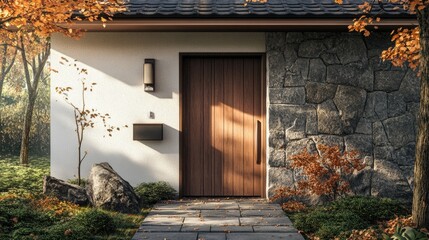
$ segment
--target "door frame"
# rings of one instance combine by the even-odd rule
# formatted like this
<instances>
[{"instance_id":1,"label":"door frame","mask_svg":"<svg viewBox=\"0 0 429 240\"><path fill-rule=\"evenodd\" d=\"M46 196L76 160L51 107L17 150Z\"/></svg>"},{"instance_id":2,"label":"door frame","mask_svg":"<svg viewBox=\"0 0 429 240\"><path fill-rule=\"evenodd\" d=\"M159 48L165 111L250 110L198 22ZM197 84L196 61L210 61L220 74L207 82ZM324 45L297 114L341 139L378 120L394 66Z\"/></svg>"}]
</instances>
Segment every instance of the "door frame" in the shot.
<instances>
[{"instance_id":1,"label":"door frame","mask_svg":"<svg viewBox=\"0 0 429 240\"><path fill-rule=\"evenodd\" d=\"M183 59L186 57L206 57L204 56L211 57L211 56L218 57L241 57L250 56L259 57L261 60L261 83L262 95L261 93L262 114L261 119L262 117L261 142L261 162L262 166L261 181L261 188L262 198L266 198L267 194L266 192L267 164L266 147L267 149L267 130L266 111L267 103L266 66L266 54L257 52L253 53L234 53L236 52L228 53L210 52L206 53L196 52L185 52L183 53L179 53L179 197L183 196L183 161L183 103L183 73L184 75L183 66Z\"/></svg>"}]
</instances>

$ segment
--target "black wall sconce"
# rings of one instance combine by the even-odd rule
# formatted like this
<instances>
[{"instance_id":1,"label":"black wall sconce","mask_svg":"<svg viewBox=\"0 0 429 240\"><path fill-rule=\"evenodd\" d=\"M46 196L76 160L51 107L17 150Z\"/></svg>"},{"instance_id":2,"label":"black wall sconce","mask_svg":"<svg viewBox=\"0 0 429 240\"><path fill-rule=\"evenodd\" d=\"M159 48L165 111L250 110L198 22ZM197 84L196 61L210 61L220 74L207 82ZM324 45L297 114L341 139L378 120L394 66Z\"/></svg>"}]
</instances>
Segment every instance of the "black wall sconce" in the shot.
<instances>
[{"instance_id":1,"label":"black wall sconce","mask_svg":"<svg viewBox=\"0 0 429 240\"><path fill-rule=\"evenodd\" d=\"M163 140L163 124L133 124L133 140L143 141L144 140L155 141L159 141Z\"/></svg>"},{"instance_id":2,"label":"black wall sconce","mask_svg":"<svg viewBox=\"0 0 429 240\"><path fill-rule=\"evenodd\" d=\"M149 92L153 92L155 89L155 59L145 59L144 64L144 73L143 75L144 91Z\"/></svg>"}]
</instances>

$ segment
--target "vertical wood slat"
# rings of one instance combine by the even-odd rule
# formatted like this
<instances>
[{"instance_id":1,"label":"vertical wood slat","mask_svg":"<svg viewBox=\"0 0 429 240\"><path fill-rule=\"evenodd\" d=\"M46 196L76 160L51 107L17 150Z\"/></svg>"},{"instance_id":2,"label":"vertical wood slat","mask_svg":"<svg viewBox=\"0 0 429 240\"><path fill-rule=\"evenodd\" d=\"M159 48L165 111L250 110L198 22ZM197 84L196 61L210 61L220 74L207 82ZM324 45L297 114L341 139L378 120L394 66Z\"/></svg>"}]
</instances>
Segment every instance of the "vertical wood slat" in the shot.
<instances>
[{"instance_id":1,"label":"vertical wood slat","mask_svg":"<svg viewBox=\"0 0 429 240\"><path fill-rule=\"evenodd\" d=\"M234 177L233 152L233 93L234 95L233 88L233 63L232 58L225 58L224 61L224 97L223 101L224 109L224 140L223 138L224 146L224 152L223 150L224 158L224 194L228 196L232 196L233 194Z\"/></svg>"},{"instance_id":2,"label":"vertical wood slat","mask_svg":"<svg viewBox=\"0 0 429 240\"><path fill-rule=\"evenodd\" d=\"M243 150L244 141L245 141L243 133L243 115L244 117L243 101L245 100L243 94L243 76L244 72L243 65L243 58L234 58L232 66L233 68L233 77L232 81L233 89L233 105L232 103L233 115L232 125L233 127L233 154L232 152L233 160L233 195L238 196L242 196L243 194L244 183L243 178L244 177L243 172L244 157Z\"/></svg>"},{"instance_id":3,"label":"vertical wood slat","mask_svg":"<svg viewBox=\"0 0 429 240\"><path fill-rule=\"evenodd\" d=\"M244 59L243 69L244 69L243 77L244 79L244 99L245 99L243 108L244 116L244 158L244 189L243 196L255 196L254 191L254 179L253 181L254 173L254 122L253 118L254 112L254 104L253 100L254 96L254 80L253 71L248 70L249 66L253 66L253 58L248 57Z\"/></svg>"},{"instance_id":4,"label":"vertical wood slat","mask_svg":"<svg viewBox=\"0 0 429 240\"><path fill-rule=\"evenodd\" d=\"M261 63L259 59L253 59L253 75L254 91L254 95L253 99L254 103L254 125L256 125L257 121L262 121L262 106L261 102L262 98L262 84L260 80L261 72ZM255 195L262 195L262 175L261 177L262 164L256 164L257 155L255 157L253 162L254 166L254 174L253 178L254 182L254 191L253 191ZM257 152L255 148L255 153Z\"/></svg>"},{"instance_id":5,"label":"vertical wood slat","mask_svg":"<svg viewBox=\"0 0 429 240\"><path fill-rule=\"evenodd\" d=\"M215 129L214 134L214 150L214 176L213 176L215 184L215 196L223 196L225 195L223 191L224 181L223 177L224 173L224 144L223 140L224 136L224 124L223 120L224 116L224 107L223 102L224 94L223 90L224 86L224 77L223 73L224 69L223 59L215 58L214 63L215 72L214 77L214 101L211 107L214 114L214 121L211 123Z\"/></svg>"},{"instance_id":6,"label":"vertical wood slat","mask_svg":"<svg viewBox=\"0 0 429 240\"><path fill-rule=\"evenodd\" d=\"M202 83L203 87L202 91L203 95L203 112L202 110L203 118L203 156L202 158L204 167L203 172L203 195L210 196L214 194L212 186L213 175L212 171L213 167L212 151L211 136L211 110L210 106L212 106L211 100L212 82L212 58L202 58L203 68L203 72Z\"/></svg>"}]
</instances>

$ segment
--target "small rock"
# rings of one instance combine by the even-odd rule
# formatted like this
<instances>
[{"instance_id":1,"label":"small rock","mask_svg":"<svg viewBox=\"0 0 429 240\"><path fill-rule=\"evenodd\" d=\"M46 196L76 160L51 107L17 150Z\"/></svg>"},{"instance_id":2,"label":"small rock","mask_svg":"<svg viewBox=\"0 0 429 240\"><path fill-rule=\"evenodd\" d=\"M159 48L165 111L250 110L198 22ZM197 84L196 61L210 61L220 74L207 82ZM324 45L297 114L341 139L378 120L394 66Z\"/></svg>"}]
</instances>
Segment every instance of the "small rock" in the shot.
<instances>
[{"instance_id":1,"label":"small rock","mask_svg":"<svg viewBox=\"0 0 429 240\"><path fill-rule=\"evenodd\" d=\"M56 197L61 200L71 202L82 206L86 206L90 204L90 202L86 192L84 188L77 185L71 184L59 179L49 176L45 176L43 182L43 192L44 194Z\"/></svg>"},{"instance_id":2,"label":"small rock","mask_svg":"<svg viewBox=\"0 0 429 240\"><path fill-rule=\"evenodd\" d=\"M94 164L92 168L88 179L87 190L89 196L92 203L95 207L100 207L107 210L111 210L126 213L140 213L139 198L134 191L131 185L116 173L108 163L104 162L99 164Z\"/></svg>"}]
</instances>

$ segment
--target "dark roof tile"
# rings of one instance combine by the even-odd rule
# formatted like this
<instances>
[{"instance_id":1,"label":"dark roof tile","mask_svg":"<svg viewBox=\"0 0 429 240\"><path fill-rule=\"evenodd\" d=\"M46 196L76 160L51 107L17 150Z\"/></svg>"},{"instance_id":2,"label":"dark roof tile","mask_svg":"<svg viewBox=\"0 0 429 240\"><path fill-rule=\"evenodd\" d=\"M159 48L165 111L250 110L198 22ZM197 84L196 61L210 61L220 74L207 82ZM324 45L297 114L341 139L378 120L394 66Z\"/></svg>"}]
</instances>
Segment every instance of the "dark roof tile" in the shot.
<instances>
[{"instance_id":1,"label":"dark roof tile","mask_svg":"<svg viewBox=\"0 0 429 240\"><path fill-rule=\"evenodd\" d=\"M214 17L218 16L225 17L273 17L282 18L298 17L302 18L311 17L354 17L362 13L358 7L362 0L344 0L344 4L340 5L334 3L334 0L268 0L265 4L257 3L249 3L245 5L243 0L127 0L128 11L117 15L120 17L166 17L170 16L181 17ZM407 12L393 4L384 4L384 9L380 14L384 16L401 16L406 17L410 15ZM379 6L375 5L374 9L377 13L381 10Z\"/></svg>"}]
</instances>

